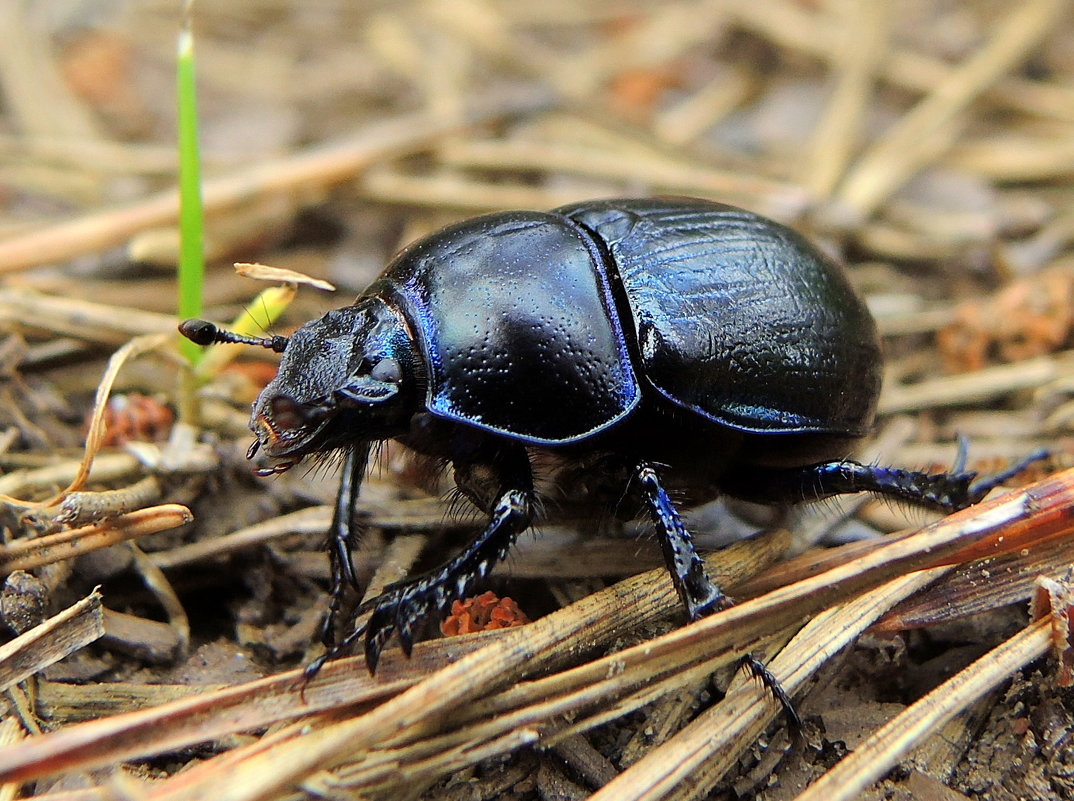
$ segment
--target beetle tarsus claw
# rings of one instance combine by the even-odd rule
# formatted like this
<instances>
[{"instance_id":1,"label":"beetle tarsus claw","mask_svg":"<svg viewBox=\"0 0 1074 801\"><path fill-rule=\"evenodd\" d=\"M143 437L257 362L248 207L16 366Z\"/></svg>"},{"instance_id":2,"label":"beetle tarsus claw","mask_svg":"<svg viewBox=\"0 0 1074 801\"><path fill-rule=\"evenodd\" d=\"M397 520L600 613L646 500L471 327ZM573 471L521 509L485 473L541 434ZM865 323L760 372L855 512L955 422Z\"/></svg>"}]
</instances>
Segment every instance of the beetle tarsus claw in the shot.
<instances>
[{"instance_id":1,"label":"beetle tarsus claw","mask_svg":"<svg viewBox=\"0 0 1074 801\"><path fill-rule=\"evenodd\" d=\"M367 669L368 669L370 676L374 676L376 672L382 650L385 642L391 633L391 629L384 630L384 629L375 630L368 627L365 633L363 650Z\"/></svg>"},{"instance_id":2,"label":"beetle tarsus claw","mask_svg":"<svg viewBox=\"0 0 1074 801\"><path fill-rule=\"evenodd\" d=\"M329 653L327 652L317 658L306 667L303 672L304 682L308 683L314 679L329 659Z\"/></svg>"},{"instance_id":3,"label":"beetle tarsus claw","mask_svg":"<svg viewBox=\"0 0 1074 801\"><path fill-rule=\"evenodd\" d=\"M408 624L406 627L398 626L396 632L400 645L405 657L410 658L413 650L413 637Z\"/></svg>"},{"instance_id":4,"label":"beetle tarsus claw","mask_svg":"<svg viewBox=\"0 0 1074 801\"><path fill-rule=\"evenodd\" d=\"M785 689L766 664L752 654L748 654L743 658L742 662L749 670L767 689L781 706L786 720L792 743L796 744L801 742L804 737L804 725L788 694Z\"/></svg>"},{"instance_id":5,"label":"beetle tarsus claw","mask_svg":"<svg viewBox=\"0 0 1074 801\"><path fill-rule=\"evenodd\" d=\"M333 648L336 643L336 611L333 604L322 618L320 626L319 635L320 642L328 649Z\"/></svg>"},{"instance_id":6,"label":"beetle tarsus claw","mask_svg":"<svg viewBox=\"0 0 1074 801\"><path fill-rule=\"evenodd\" d=\"M968 494L971 500L968 506L981 500L994 488L1001 485L1008 480L1015 477L1037 462L1048 459L1052 452L1044 448L1039 448L1018 462L1001 471L982 477L969 485ZM976 473L972 476L976 479Z\"/></svg>"}]
</instances>

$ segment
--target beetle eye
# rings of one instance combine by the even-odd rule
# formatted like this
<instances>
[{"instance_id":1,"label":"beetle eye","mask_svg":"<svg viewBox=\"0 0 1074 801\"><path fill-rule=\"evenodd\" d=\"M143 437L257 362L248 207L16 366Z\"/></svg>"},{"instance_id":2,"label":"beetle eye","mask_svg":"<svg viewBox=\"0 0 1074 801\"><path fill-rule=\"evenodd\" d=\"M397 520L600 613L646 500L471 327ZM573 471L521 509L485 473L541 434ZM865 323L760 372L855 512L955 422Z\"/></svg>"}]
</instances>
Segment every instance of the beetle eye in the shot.
<instances>
[{"instance_id":1,"label":"beetle eye","mask_svg":"<svg viewBox=\"0 0 1074 801\"><path fill-rule=\"evenodd\" d=\"M376 381L388 383L400 383L402 379L402 370L399 361L393 358L384 358L374 365L370 373L370 377Z\"/></svg>"}]
</instances>

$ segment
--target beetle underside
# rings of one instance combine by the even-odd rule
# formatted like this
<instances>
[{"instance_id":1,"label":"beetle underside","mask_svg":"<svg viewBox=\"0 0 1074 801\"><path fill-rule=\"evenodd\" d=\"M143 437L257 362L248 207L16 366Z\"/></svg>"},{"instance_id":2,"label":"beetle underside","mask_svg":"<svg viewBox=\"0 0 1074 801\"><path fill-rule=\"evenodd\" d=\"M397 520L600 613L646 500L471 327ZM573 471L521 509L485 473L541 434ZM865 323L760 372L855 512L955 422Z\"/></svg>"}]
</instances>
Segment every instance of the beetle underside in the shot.
<instances>
[{"instance_id":1,"label":"beetle underside","mask_svg":"<svg viewBox=\"0 0 1074 801\"><path fill-rule=\"evenodd\" d=\"M1029 460L1000 475L981 480L958 465L953 473L932 474L866 465L845 458L792 467L756 465L713 451L709 459L663 462L647 458L631 445L631 426L605 439L621 446L604 450L531 448L445 421L424 421L422 438L401 436L401 441L429 456L450 461L459 490L489 516L487 527L458 554L429 573L388 586L382 595L359 607L346 625L342 640L335 638L342 595L353 582L353 570L344 563L354 538L353 509L369 447L361 444L348 452L349 478L343 482L333 528L334 575L332 613L326 623L325 636L329 659L361 643L370 669L374 671L385 642L395 632L405 653L411 650L418 623L430 615L445 612L453 600L466 597L509 551L519 535L534 522L539 510L576 519L591 519L603 515L630 517L640 506L651 520L673 583L691 621L731 603L708 575L672 497L685 493L698 503L713 499L719 492L767 504L793 504L843 494L867 491L943 511L959 510L980 500L989 490L1028 464ZM710 439L696 434L686 453L696 457L699 443L724 441L724 431ZM729 437L748 452L749 438ZM450 452L461 447L468 459L451 458Z\"/></svg>"}]
</instances>

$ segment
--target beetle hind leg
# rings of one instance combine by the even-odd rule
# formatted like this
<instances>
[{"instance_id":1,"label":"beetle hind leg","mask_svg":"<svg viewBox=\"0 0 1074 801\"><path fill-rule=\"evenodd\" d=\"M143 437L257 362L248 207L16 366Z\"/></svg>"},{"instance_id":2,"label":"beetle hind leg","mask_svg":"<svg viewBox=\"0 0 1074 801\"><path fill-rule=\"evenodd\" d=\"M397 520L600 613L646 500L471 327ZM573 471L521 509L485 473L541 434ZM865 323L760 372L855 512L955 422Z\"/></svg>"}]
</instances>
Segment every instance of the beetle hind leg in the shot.
<instances>
[{"instance_id":1,"label":"beetle hind leg","mask_svg":"<svg viewBox=\"0 0 1074 801\"><path fill-rule=\"evenodd\" d=\"M989 491L1049 455L1045 450L1037 451L1005 470L993 475L978 477L977 472L964 470L964 452L960 450L960 455L951 473L931 473L864 464L851 460L824 462L799 468L776 469L759 467L740 469L721 480L721 486L729 494L743 499L765 503L795 503L866 491L949 513L966 508L982 500Z\"/></svg>"}]
</instances>

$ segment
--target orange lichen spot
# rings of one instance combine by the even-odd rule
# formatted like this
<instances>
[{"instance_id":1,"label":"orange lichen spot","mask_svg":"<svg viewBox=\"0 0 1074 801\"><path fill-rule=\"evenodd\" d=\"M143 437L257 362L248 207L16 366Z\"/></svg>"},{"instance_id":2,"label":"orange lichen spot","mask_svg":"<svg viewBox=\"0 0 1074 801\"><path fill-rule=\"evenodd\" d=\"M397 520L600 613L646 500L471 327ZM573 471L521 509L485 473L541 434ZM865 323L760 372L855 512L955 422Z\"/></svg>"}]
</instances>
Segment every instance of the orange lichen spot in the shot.
<instances>
[{"instance_id":1,"label":"orange lichen spot","mask_svg":"<svg viewBox=\"0 0 1074 801\"><path fill-rule=\"evenodd\" d=\"M509 597L500 598L493 592L487 591L481 595L463 600L455 600L452 605L451 614L441 623L441 630L445 636L455 636L480 631L493 630L520 626L531 622L515 601Z\"/></svg>"}]
</instances>

